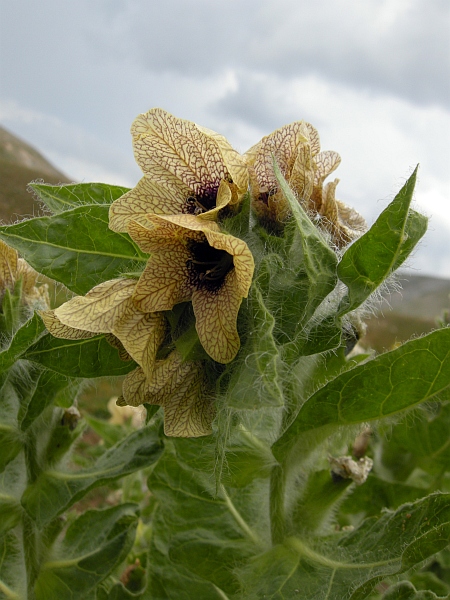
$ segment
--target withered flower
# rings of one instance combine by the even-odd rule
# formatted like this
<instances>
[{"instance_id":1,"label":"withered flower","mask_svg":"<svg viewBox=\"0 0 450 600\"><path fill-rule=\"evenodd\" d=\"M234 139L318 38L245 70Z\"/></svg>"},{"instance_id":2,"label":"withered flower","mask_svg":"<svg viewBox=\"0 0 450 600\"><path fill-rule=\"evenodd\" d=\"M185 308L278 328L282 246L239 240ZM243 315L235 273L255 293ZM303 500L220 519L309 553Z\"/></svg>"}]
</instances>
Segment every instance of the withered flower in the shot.
<instances>
[{"instance_id":1,"label":"withered flower","mask_svg":"<svg viewBox=\"0 0 450 600\"><path fill-rule=\"evenodd\" d=\"M342 247L363 233L367 228L363 217L354 210L335 198L335 190L339 181L338 178L324 186L324 181L339 165L341 160L339 155L333 151L320 152L320 142L317 130L310 123L299 121L282 127L264 138L243 155L249 167L253 206L259 217L275 230L281 230L290 213L289 206L280 189L273 168L273 160L277 162L282 173L304 209L314 218L319 217L319 225L330 233L334 244L338 247Z\"/></svg>"},{"instance_id":2,"label":"withered flower","mask_svg":"<svg viewBox=\"0 0 450 600\"><path fill-rule=\"evenodd\" d=\"M128 233L144 252L151 254L146 267L137 284L133 296L134 303L142 312L154 312L171 310L175 304L191 300L196 320L196 329L201 343L207 353L217 362L228 363L234 358L240 347L240 342L236 324L238 312L243 298L247 296L252 280L254 268L253 257L246 243L240 239L222 232L216 222L202 221L192 215L178 215L168 216L148 215L147 226L135 221L129 222Z\"/></svg>"},{"instance_id":3,"label":"withered flower","mask_svg":"<svg viewBox=\"0 0 450 600\"><path fill-rule=\"evenodd\" d=\"M221 209L238 204L248 189L248 172L245 162L239 153L235 151L224 137L208 129L199 126L192 122L178 118L158 107L136 117L131 129L135 157L144 175L135 187L113 203L110 209L109 227L114 231L126 232L129 220L145 221L145 216L150 213L163 215L180 214L191 214L214 220Z\"/></svg>"}]
</instances>

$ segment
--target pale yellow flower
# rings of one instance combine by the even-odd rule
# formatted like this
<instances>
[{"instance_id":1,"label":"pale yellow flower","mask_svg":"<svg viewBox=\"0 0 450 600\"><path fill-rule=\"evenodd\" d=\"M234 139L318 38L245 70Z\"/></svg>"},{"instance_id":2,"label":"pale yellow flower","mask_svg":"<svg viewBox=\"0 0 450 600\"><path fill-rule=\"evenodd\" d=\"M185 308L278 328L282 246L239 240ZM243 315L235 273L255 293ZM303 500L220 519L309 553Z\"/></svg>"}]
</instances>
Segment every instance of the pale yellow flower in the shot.
<instances>
[{"instance_id":1,"label":"pale yellow flower","mask_svg":"<svg viewBox=\"0 0 450 600\"><path fill-rule=\"evenodd\" d=\"M289 206L280 189L274 173L273 162L277 162L283 175L305 210L314 218L319 217L319 223L322 228L329 231L335 245L341 247L357 237L366 230L366 223L361 215L335 198L335 190L339 181L338 178L324 186L324 180L339 166L341 159L335 151L320 152L320 142L317 130L308 122L300 121L282 127L264 138L243 155L249 167L253 205L259 217L275 230L282 228L290 214Z\"/></svg>"},{"instance_id":2,"label":"pale yellow flower","mask_svg":"<svg viewBox=\"0 0 450 600\"><path fill-rule=\"evenodd\" d=\"M184 361L178 351L173 351L165 360L157 361L154 370L152 378L148 379L139 367L127 375L123 383L123 402L131 406L138 406L145 403L155 405L161 405L164 409L164 431L167 436L184 437L197 437L212 434L211 424L214 416L214 410L211 391L206 379L203 362L199 361ZM123 405L120 398L118 404Z\"/></svg>"},{"instance_id":3,"label":"pale yellow flower","mask_svg":"<svg viewBox=\"0 0 450 600\"><path fill-rule=\"evenodd\" d=\"M147 376L151 376L158 348L163 340L165 332L165 323L164 316L160 313L156 314L142 311L138 309L132 299L136 284L136 280L124 278L120 278L102 283L95 287L84 296L77 296L53 311L48 311L41 314L47 328L53 336L68 339L83 339L99 333L112 334L121 342L128 353L143 369Z\"/></svg>"},{"instance_id":4,"label":"pale yellow flower","mask_svg":"<svg viewBox=\"0 0 450 600\"><path fill-rule=\"evenodd\" d=\"M26 261L19 257L17 251L7 245L7 244L0 240L0 298L8 288L12 292L17 282L22 280L22 304L36 310L44 310L48 308L50 304L48 292L48 284L37 285L38 274Z\"/></svg>"},{"instance_id":5,"label":"pale yellow flower","mask_svg":"<svg viewBox=\"0 0 450 600\"><path fill-rule=\"evenodd\" d=\"M144 175L135 187L113 203L110 209L109 226L113 231L126 232L129 220L144 221L148 213L164 215L179 214L191 214L201 216L206 219L216 219L220 209L240 202L248 187L248 171L245 162L239 153L235 151L223 136L189 121L178 118L159 108L155 108L144 114L138 115L131 128L135 157Z\"/></svg>"},{"instance_id":6,"label":"pale yellow flower","mask_svg":"<svg viewBox=\"0 0 450 600\"><path fill-rule=\"evenodd\" d=\"M133 300L138 309L147 312L171 310L175 304L191 300L196 320L196 328L201 344L209 355L217 362L228 363L234 358L240 347L240 342L236 324L238 312L243 298L247 296L252 280L254 268L253 257L246 243L240 239L222 232L216 222L207 222L190 215L178 215L168 216L148 215L147 226L135 221L129 223L128 232L141 249L151 255L134 291Z\"/></svg>"}]
</instances>

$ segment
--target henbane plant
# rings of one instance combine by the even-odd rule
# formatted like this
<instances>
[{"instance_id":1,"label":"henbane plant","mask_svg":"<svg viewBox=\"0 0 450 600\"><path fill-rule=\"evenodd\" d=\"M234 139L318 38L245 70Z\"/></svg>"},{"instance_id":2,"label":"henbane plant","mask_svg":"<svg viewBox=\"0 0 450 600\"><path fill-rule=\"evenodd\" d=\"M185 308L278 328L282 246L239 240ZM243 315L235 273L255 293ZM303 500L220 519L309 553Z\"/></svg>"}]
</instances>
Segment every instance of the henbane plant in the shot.
<instances>
[{"instance_id":1,"label":"henbane plant","mask_svg":"<svg viewBox=\"0 0 450 600\"><path fill-rule=\"evenodd\" d=\"M37 198L46 208L45 215L0 228L0 283L2 291L0 373L1 558L0 563L0 597L17 600L222 599L427 599L447 597L450 591L450 449L450 331L448 325L381 355L358 351L368 302L409 256L426 230L426 219L411 208L416 171L370 228L356 211L335 198L338 180L325 182L341 161L336 151L321 151L317 129L301 120L269 134L242 156L221 135L155 108L137 118L132 127L134 151L144 176L132 190L97 183L62 186L30 184ZM146 406L146 424L134 431L79 412L76 397L86 380L123 377L119 406ZM92 488L122 484L110 505L83 511L78 503ZM104 439L90 463L79 463L79 440L88 423ZM45 285L37 284L37 272L64 286L72 296L59 306L50 306Z\"/></svg>"}]
</instances>

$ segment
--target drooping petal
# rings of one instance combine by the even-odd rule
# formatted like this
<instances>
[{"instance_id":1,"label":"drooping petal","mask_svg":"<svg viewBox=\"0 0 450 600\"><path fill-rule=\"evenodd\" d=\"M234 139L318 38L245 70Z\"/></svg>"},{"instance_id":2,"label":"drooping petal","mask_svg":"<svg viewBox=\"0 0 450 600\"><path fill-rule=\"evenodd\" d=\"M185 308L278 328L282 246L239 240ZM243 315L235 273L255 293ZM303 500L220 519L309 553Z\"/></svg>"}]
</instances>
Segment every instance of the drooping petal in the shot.
<instances>
[{"instance_id":1,"label":"drooping petal","mask_svg":"<svg viewBox=\"0 0 450 600\"><path fill-rule=\"evenodd\" d=\"M316 166L312 156L311 147L309 144L302 144L296 149L295 157L289 179L289 185L295 192L299 201L302 205L307 207L309 199L313 190L315 172Z\"/></svg>"},{"instance_id":2,"label":"drooping petal","mask_svg":"<svg viewBox=\"0 0 450 600\"><path fill-rule=\"evenodd\" d=\"M209 435L213 432L211 426L214 416L214 407L211 398L205 390L204 377L201 368L201 363L193 363L191 370L181 381L173 393L164 402L164 431L167 436L193 438Z\"/></svg>"},{"instance_id":3,"label":"drooping petal","mask_svg":"<svg viewBox=\"0 0 450 600\"><path fill-rule=\"evenodd\" d=\"M247 244L241 239L234 236L225 234L217 231L205 229L204 234L211 246L217 249L225 251L233 257L234 269L236 276L236 288L238 293L243 297L247 297L252 281L254 269L254 258Z\"/></svg>"},{"instance_id":4,"label":"drooping petal","mask_svg":"<svg viewBox=\"0 0 450 600\"><path fill-rule=\"evenodd\" d=\"M132 220L145 223L147 214L151 213L160 214L172 214L181 212L186 199L192 194L191 190L169 171L160 168L153 171L152 176L144 175L134 188L112 203L109 212L109 226L113 231L126 232L128 223Z\"/></svg>"},{"instance_id":5,"label":"drooping petal","mask_svg":"<svg viewBox=\"0 0 450 600\"><path fill-rule=\"evenodd\" d=\"M314 183L308 208L319 213L322 203L323 185L326 178L339 166L341 159L338 153L333 151L323 151L313 158L316 165L316 169L314 177Z\"/></svg>"},{"instance_id":6,"label":"drooping petal","mask_svg":"<svg viewBox=\"0 0 450 600\"><path fill-rule=\"evenodd\" d=\"M128 229L131 236L144 252L153 252L136 286L133 298L135 304L142 312L156 312L170 309L176 304L190 299L191 289L186 263L190 256L189 251L183 239L170 233L179 229L175 224L167 223L167 228L161 227L150 230L135 222L131 222ZM168 231L168 236L164 237L164 231Z\"/></svg>"},{"instance_id":7,"label":"drooping petal","mask_svg":"<svg viewBox=\"0 0 450 600\"><path fill-rule=\"evenodd\" d=\"M163 313L143 313L137 309L133 303L129 303L126 307L123 314L116 320L111 332L118 338L123 345L125 349L130 355L142 368L147 377L151 377L156 358L157 351L164 338L165 330L165 323Z\"/></svg>"},{"instance_id":8,"label":"drooping petal","mask_svg":"<svg viewBox=\"0 0 450 600\"><path fill-rule=\"evenodd\" d=\"M207 387L201 362L188 361L184 362L179 354L175 350L164 361L158 361L155 367L152 379L148 381L142 369L138 368L128 374L123 383L123 398L128 405L135 406L145 403L163 406L164 410L164 428L166 436L185 437L196 437L208 435L212 432L211 427L214 411L211 396L207 391Z\"/></svg>"},{"instance_id":9,"label":"drooping petal","mask_svg":"<svg viewBox=\"0 0 450 600\"><path fill-rule=\"evenodd\" d=\"M358 237L368 228L363 217L355 210L349 207L335 198L336 189L339 179L335 179L324 186L322 197L322 204L319 213L325 220L325 226L330 232L334 242L338 247L342 247Z\"/></svg>"},{"instance_id":10,"label":"drooping petal","mask_svg":"<svg viewBox=\"0 0 450 600\"><path fill-rule=\"evenodd\" d=\"M232 189L229 183L223 180L222 180L217 191L216 204L215 208L212 209L198 215L197 214L197 218L203 221L212 221L217 219L218 212L226 206L232 203L233 199Z\"/></svg>"},{"instance_id":11,"label":"drooping petal","mask_svg":"<svg viewBox=\"0 0 450 600\"><path fill-rule=\"evenodd\" d=\"M227 274L224 282L218 291L213 292L203 289L192 291L192 304L196 320L196 328L201 344L210 357L217 362L225 364L232 361L240 348L240 340L237 330L237 317L242 300L242 296L239 292L236 271L232 270Z\"/></svg>"},{"instance_id":12,"label":"drooping petal","mask_svg":"<svg viewBox=\"0 0 450 600\"><path fill-rule=\"evenodd\" d=\"M123 313L127 306L131 304L131 299L136 283L133 279L122 278L112 280L99 284L84 296L78 296L65 303L54 311L56 316L64 324L76 328L97 333L111 333L116 321Z\"/></svg>"},{"instance_id":13,"label":"drooping petal","mask_svg":"<svg viewBox=\"0 0 450 600\"><path fill-rule=\"evenodd\" d=\"M327 177L340 165L341 161L341 157L337 152L333 151L322 151L317 156L313 157L317 167L315 175L315 179L314 184L316 185Z\"/></svg>"},{"instance_id":14,"label":"drooping petal","mask_svg":"<svg viewBox=\"0 0 450 600\"><path fill-rule=\"evenodd\" d=\"M119 358L123 361L130 361L134 359L127 351L122 343L114 334L110 333L106 333L104 337L108 344L117 350L118 350Z\"/></svg>"},{"instance_id":15,"label":"drooping petal","mask_svg":"<svg viewBox=\"0 0 450 600\"><path fill-rule=\"evenodd\" d=\"M78 339L87 339L93 337L98 334L91 332L64 325L55 314L55 310L50 310L48 311L40 311L39 313L47 329L53 336L57 338L77 340Z\"/></svg>"},{"instance_id":16,"label":"drooping petal","mask_svg":"<svg viewBox=\"0 0 450 600\"><path fill-rule=\"evenodd\" d=\"M178 214L168 216L152 215L148 215L148 221L152 224L160 229L159 236L163 239L170 237L180 240L186 238L186 230L198 232L213 231L219 232L220 228L216 222L202 219L200 214L200 216ZM154 235L155 230L152 230L152 237L156 237ZM143 248L140 249L147 251Z\"/></svg>"},{"instance_id":17,"label":"drooping petal","mask_svg":"<svg viewBox=\"0 0 450 600\"><path fill-rule=\"evenodd\" d=\"M165 322L162 314L146 314L139 310L132 301L132 295L137 281L126 279L119 279L106 282L94 288L84 297L76 297L55 310L42 314L43 320L50 332L57 337L69 339L82 339L100 333L107 334L112 345L120 350L125 358L125 353L139 364L150 378L156 358L157 351L164 337L165 329Z\"/></svg>"},{"instance_id":18,"label":"drooping petal","mask_svg":"<svg viewBox=\"0 0 450 600\"><path fill-rule=\"evenodd\" d=\"M123 396L127 404L133 406L137 406L144 403L160 405L162 406L166 398L170 397L177 385L179 380L189 372L190 368L190 362L183 363L180 355L176 352L172 352L165 360L157 361L151 379L147 378L142 368L138 368L128 374L124 380L123 385Z\"/></svg>"},{"instance_id":19,"label":"drooping petal","mask_svg":"<svg viewBox=\"0 0 450 600\"><path fill-rule=\"evenodd\" d=\"M346 235L350 241L355 239L367 231L367 224L363 216L353 208L338 200L336 200L338 211L338 218L342 228L346 233Z\"/></svg>"}]
</instances>

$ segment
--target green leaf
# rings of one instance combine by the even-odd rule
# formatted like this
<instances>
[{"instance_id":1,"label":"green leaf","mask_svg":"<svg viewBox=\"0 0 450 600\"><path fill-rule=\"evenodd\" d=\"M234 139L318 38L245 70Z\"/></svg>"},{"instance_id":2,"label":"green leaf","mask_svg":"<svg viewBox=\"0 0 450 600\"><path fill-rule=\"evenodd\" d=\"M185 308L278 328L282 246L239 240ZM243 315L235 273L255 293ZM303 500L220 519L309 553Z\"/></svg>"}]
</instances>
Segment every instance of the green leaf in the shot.
<instances>
[{"instance_id":1,"label":"green leaf","mask_svg":"<svg viewBox=\"0 0 450 600\"><path fill-rule=\"evenodd\" d=\"M294 446L302 433L322 430L322 435L328 435L341 426L358 424L396 415L432 398L450 386L450 328L435 331L422 338L410 341L394 351L383 354L372 360L343 373L322 387L306 401L292 424L273 447L274 454L279 459Z\"/></svg>"},{"instance_id":2,"label":"green leaf","mask_svg":"<svg viewBox=\"0 0 450 600\"><path fill-rule=\"evenodd\" d=\"M22 305L22 278L18 278L20 279L15 283L13 292L8 288L5 289L1 301L0 326L0 331L5 335L9 337L12 336L19 326L21 322Z\"/></svg>"},{"instance_id":3,"label":"green leaf","mask_svg":"<svg viewBox=\"0 0 450 600\"><path fill-rule=\"evenodd\" d=\"M64 375L75 377L91 378L108 376L108 377L124 375L131 371L137 365L132 361L122 362L116 349L111 346L105 339L103 335L81 340L68 340L56 338L49 334L43 337L35 344L29 348L23 356L28 360L35 362L51 370Z\"/></svg>"},{"instance_id":4,"label":"green leaf","mask_svg":"<svg viewBox=\"0 0 450 600\"><path fill-rule=\"evenodd\" d=\"M412 584L419 590L425 590L433 592L441 597L449 597L450 591L450 587L442 581L433 573L429 571L424 571L420 572L414 573L409 578Z\"/></svg>"},{"instance_id":5,"label":"green leaf","mask_svg":"<svg viewBox=\"0 0 450 600\"><path fill-rule=\"evenodd\" d=\"M86 494L91 489L111 482L123 476L150 465L157 461L162 451L162 444L157 435L148 428L142 428L129 436L106 452L89 468L75 472L66 472L54 470L44 471L33 484L28 486L22 498L22 504L30 516L41 526L49 522Z\"/></svg>"},{"instance_id":6,"label":"green leaf","mask_svg":"<svg viewBox=\"0 0 450 600\"><path fill-rule=\"evenodd\" d=\"M55 408L53 412L53 421L49 430L49 436L45 448L42 453L41 464L44 468L50 468L58 464L68 451L76 440L83 432L86 427L85 422L79 418L78 412L74 413L60 408Z\"/></svg>"},{"instance_id":7,"label":"green leaf","mask_svg":"<svg viewBox=\"0 0 450 600\"><path fill-rule=\"evenodd\" d=\"M124 504L100 511L91 510L84 513L70 525L63 540L55 547L43 566L35 586L36 600L81 600L112 572L114 568L122 562L133 544L138 518L136 513L137 505L131 504Z\"/></svg>"},{"instance_id":8,"label":"green leaf","mask_svg":"<svg viewBox=\"0 0 450 600\"><path fill-rule=\"evenodd\" d=\"M17 529L9 532L0 539L0 598L7 600L25 600L27 597L27 575L25 565L25 559L21 542L19 530Z\"/></svg>"},{"instance_id":9,"label":"green leaf","mask_svg":"<svg viewBox=\"0 0 450 600\"><path fill-rule=\"evenodd\" d=\"M158 501L152 524L153 535L149 579L149 598L212 599L222 600L236 594L239 587L233 572L235 567L264 546L259 539L260 523L256 526L263 513L257 503L252 509L252 521L248 521L244 506L239 505L239 494L221 487L216 495L209 462L201 451L208 442L196 440L175 440L166 445L166 451L150 475L148 485Z\"/></svg>"},{"instance_id":10,"label":"green leaf","mask_svg":"<svg viewBox=\"0 0 450 600\"><path fill-rule=\"evenodd\" d=\"M355 309L375 291L385 279L405 261L427 229L427 219L423 216L409 208L412 199L416 178L417 166L412 175L388 207L384 210L370 229L347 249L338 267L338 275L341 280L348 288L348 296L343 299L340 310L341 314Z\"/></svg>"},{"instance_id":11,"label":"green leaf","mask_svg":"<svg viewBox=\"0 0 450 600\"><path fill-rule=\"evenodd\" d=\"M308 294L308 301L305 312L305 321L311 317L324 298L335 288L337 281L337 256L329 246L320 231L312 222L300 204L283 176L279 167L274 160L274 172L283 193L289 204L295 226L300 238L303 252L303 265L309 281Z\"/></svg>"},{"instance_id":12,"label":"green leaf","mask_svg":"<svg viewBox=\"0 0 450 600\"><path fill-rule=\"evenodd\" d=\"M349 487L353 483L351 479L342 479L334 481L329 470L311 472L308 478L301 497L296 503L293 511L292 522L297 531L306 532L307 535L311 532L321 531L335 513L338 503L343 501L345 497L350 492Z\"/></svg>"},{"instance_id":13,"label":"green leaf","mask_svg":"<svg viewBox=\"0 0 450 600\"><path fill-rule=\"evenodd\" d=\"M37 418L50 404L54 403L65 408L71 406L81 382L69 378L54 371L45 369L41 373L35 389L27 404L22 403L18 418L21 430L26 431L34 422Z\"/></svg>"},{"instance_id":14,"label":"green leaf","mask_svg":"<svg viewBox=\"0 0 450 600\"><path fill-rule=\"evenodd\" d=\"M419 564L448 545L450 537L450 494L434 494L426 498L403 506L394 512L386 512L378 518L367 519L353 532L335 534L322 540L291 537L255 559L240 572L245 598L264 598L268 600L279 600L296 597L301 592L303 598L316 598L362 600L368 596L378 582L387 577L400 574Z\"/></svg>"},{"instance_id":15,"label":"green leaf","mask_svg":"<svg viewBox=\"0 0 450 600\"><path fill-rule=\"evenodd\" d=\"M127 234L113 232L108 227L108 206L100 205L84 205L54 216L34 218L14 225L0 227L0 238L18 251L32 267L41 273L65 285L76 294L84 294L99 283L119 277L125 272L136 270L136 262L144 265L147 259L133 242Z\"/></svg>"},{"instance_id":16,"label":"green leaf","mask_svg":"<svg viewBox=\"0 0 450 600\"><path fill-rule=\"evenodd\" d=\"M17 331L10 342L8 347L0 352L0 373L10 368L24 353L29 347L41 338L45 331L45 326L40 318L35 312L32 317Z\"/></svg>"},{"instance_id":17,"label":"green leaf","mask_svg":"<svg viewBox=\"0 0 450 600\"><path fill-rule=\"evenodd\" d=\"M6 465L16 457L23 447L23 439L22 437L16 428L2 424L0 424L0 445L1 449L0 458L0 473L5 469Z\"/></svg>"},{"instance_id":18,"label":"green leaf","mask_svg":"<svg viewBox=\"0 0 450 600\"><path fill-rule=\"evenodd\" d=\"M102 183L84 183L65 185L54 185L31 183L29 186L34 192L38 199L42 201L54 213L59 213L84 204L104 204L109 205L124 194L130 190L128 188Z\"/></svg>"},{"instance_id":19,"label":"green leaf","mask_svg":"<svg viewBox=\"0 0 450 600\"><path fill-rule=\"evenodd\" d=\"M13 460L24 447L25 438L18 426L18 420L22 406L26 406L35 389L37 381L39 377L39 369L28 369L22 364L21 367L5 372L0 375L0 471L1 473L8 463Z\"/></svg>"},{"instance_id":20,"label":"green leaf","mask_svg":"<svg viewBox=\"0 0 450 600\"><path fill-rule=\"evenodd\" d=\"M22 514L22 509L16 498L0 493L0 539L8 531L15 527L20 521Z\"/></svg>"},{"instance_id":21,"label":"green leaf","mask_svg":"<svg viewBox=\"0 0 450 600\"><path fill-rule=\"evenodd\" d=\"M403 581L389 588L389 590L383 595L382 600L438 600L443 597L437 596L433 591L417 591L413 584L407 581Z\"/></svg>"},{"instance_id":22,"label":"green leaf","mask_svg":"<svg viewBox=\"0 0 450 600\"><path fill-rule=\"evenodd\" d=\"M223 484L235 488L242 488L249 485L253 481L258 478L269 478L272 468L276 463L275 459L268 444L256 437L252 432L240 427L235 430L229 440L227 445L225 458L226 464L226 470L222 478Z\"/></svg>"},{"instance_id":23,"label":"green leaf","mask_svg":"<svg viewBox=\"0 0 450 600\"><path fill-rule=\"evenodd\" d=\"M108 448L119 442L126 434L125 428L122 426L109 423L105 421L86 414L85 418L89 426L99 435L100 435L106 446Z\"/></svg>"},{"instance_id":24,"label":"green leaf","mask_svg":"<svg viewBox=\"0 0 450 600\"><path fill-rule=\"evenodd\" d=\"M394 466L395 456L408 456L411 460L411 465L415 468L419 467L425 471L436 476L446 470L450 472L450 443L449 439L450 423L450 404L445 404L436 407L434 414L417 415L413 423L400 423L392 430L388 443L384 443L381 452L383 464L389 467Z\"/></svg>"},{"instance_id":25,"label":"green leaf","mask_svg":"<svg viewBox=\"0 0 450 600\"><path fill-rule=\"evenodd\" d=\"M2 473L0 479L0 538L8 531L17 525L23 515L23 509L20 503L20 498L23 492L27 477L25 459L25 453L21 452L16 456L14 460L10 461Z\"/></svg>"},{"instance_id":26,"label":"green leaf","mask_svg":"<svg viewBox=\"0 0 450 600\"><path fill-rule=\"evenodd\" d=\"M324 352L337 348L341 344L342 332L342 326L339 318L334 314L323 319L317 323L313 323L310 327L301 332L292 343L288 343L284 348L284 354L291 362L293 359L291 355L298 356L307 356Z\"/></svg>"},{"instance_id":27,"label":"green leaf","mask_svg":"<svg viewBox=\"0 0 450 600\"><path fill-rule=\"evenodd\" d=\"M403 483L383 480L372 471L364 485L356 486L352 494L345 499L340 508L340 515L347 524L355 513L363 517L376 516L386 508L393 510L398 508L402 503L415 501L429 494L430 490L425 489Z\"/></svg>"}]
</instances>

